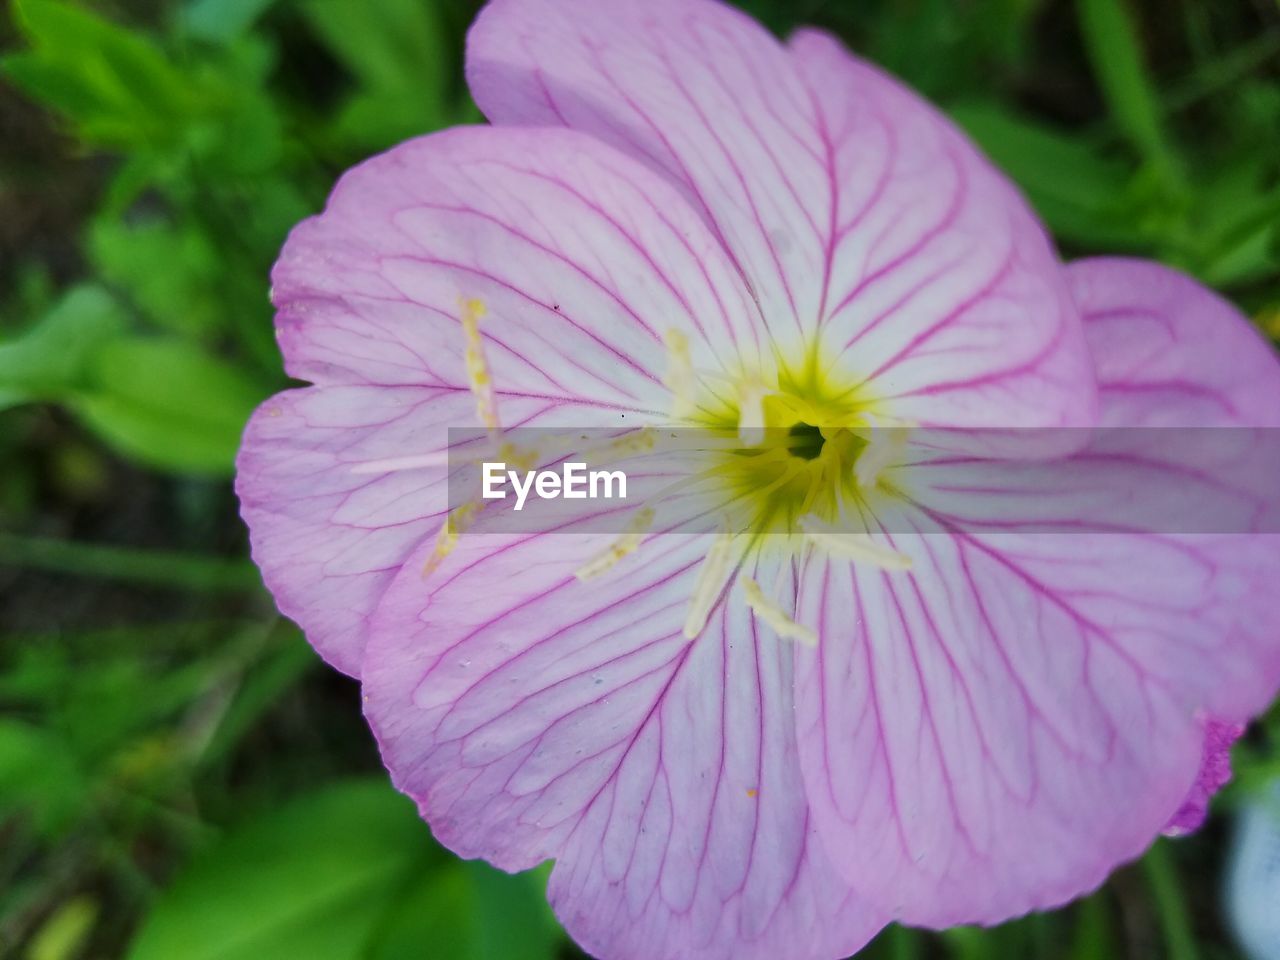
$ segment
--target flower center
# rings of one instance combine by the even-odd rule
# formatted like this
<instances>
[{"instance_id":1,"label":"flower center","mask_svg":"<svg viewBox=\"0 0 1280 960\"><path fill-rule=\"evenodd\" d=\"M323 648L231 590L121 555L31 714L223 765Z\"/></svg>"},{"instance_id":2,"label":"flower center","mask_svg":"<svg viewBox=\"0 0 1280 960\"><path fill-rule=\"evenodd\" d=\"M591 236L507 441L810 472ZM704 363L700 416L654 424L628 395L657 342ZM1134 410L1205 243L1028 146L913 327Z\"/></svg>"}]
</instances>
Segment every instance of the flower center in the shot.
<instances>
[{"instance_id":1,"label":"flower center","mask_svg":"<svg viewBox=\"0 0 1280 960\"><path fill-rule=\"evenodd\" d=\"M776 371L743 370L735 376L694 370L685 338L674 330L668 335L669 361L667 383L673 394L672 419L706 431L710 464L701 477L717 487L716 504L723 503L723 533L716 536L698 575L687 611L684 634L692 640L700 634L713 609L753 551L779 550L795 558L820 549L832 556L893 571L910 570L910 559L872 536L876 500L897 495L885 472L900 448L904 425L893 423L859 383L840 383L819 361L817 349L810 350L799 365L778 364ZM794 597L782 596L781 582L768 592L751 578L742 578L743 597L751 611L781 638L811 644L819 640L812 630L794 621Z\"/></svg>"}]
</instances>

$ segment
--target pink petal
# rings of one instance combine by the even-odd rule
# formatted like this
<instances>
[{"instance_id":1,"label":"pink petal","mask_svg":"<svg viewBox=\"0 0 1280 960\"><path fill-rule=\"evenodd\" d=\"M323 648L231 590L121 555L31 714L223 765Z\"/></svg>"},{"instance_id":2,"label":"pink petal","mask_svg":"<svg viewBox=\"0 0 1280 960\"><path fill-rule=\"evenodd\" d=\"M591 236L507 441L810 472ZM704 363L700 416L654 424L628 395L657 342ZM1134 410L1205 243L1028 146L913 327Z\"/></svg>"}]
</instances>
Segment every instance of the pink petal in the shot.
<instances>
[{"instance_id":1,"label":"pink petal","mask_svg":"<svg viewBox=\"0 0 1280 960\"><path fill-rule=\"evenodd\" d=\"M406 461L445 451L448 428L479 424L463 358L467 340L459 322L463 300L482 300L487 310L479 325L504 426L626 426L668 411L672 398L661 380L668 361L662 336L672 327L688 335L695 363L710 367L739 364L758 350L754 306L715 239L671 187L640 165L587 137L566 130L530 131L471 128L412 141L352 170L340 181L325 212L294 230L273 275L280 338L290 373L326 386L282 395L265 404L250 424L240 456L238 486L257 561L282 610L297 621L327 660L350 674L359 668L369 618L386 585L422 540L434 537L446 508L442 466L402 469Z\"/></svg>"},{"instance_id":2,"label":"pink petal","mask_svg":"<svg viewBox=\"0 0 1280 960\"><path fill-rule=\"evenodd\" d=\"M1019 195L952 125L914 95L817 33L802 32L788 50L737 10L706 0L495 0L484 10L470 36L467 71L476 100L496 124L561 125L586 131L635 155L671 178L711 224L758 298L769 335L792 359L815 337L843 376L867 380L895 414L918 422L955 425L1088 424L1094 415L1092 373L1076 312L1047 239Z\"/></svg>"},{"instance_id":3,"label":"pink petal","mask_svg":"<svg viewBox=\"0 0 1280 960\"><path fill-rule=\"evenodd\" d=\"M673 188L639 164L584 135L562 130L504 130L477 127L455 129L408 142L351 170L338 183L324 213L295 228L272 274L279 334L290 374L319 384L358 383L467 387L459 315L463 301L481 300L486 312L481 324L495 387L499 392L584 400L621 410L668 411L669 397L661 381L668 360L663 337L668 328L682 329L691 340L695 360L714 367L758 353L756 310L715 239Z\"/></svg>"},{"instance_id":4,"label":"pink petal","mask_svg":"<svg viewBox=\"0 0 1280 960\"><path fill-rule=\"evenodd\" d=\"M238 458L236 485L255 560L281 612L302 626L314 648L332 665L354 677L358 672L372 613L389 583L421 542L433 541L448 512L447 460L450 428L475 423L475 400L468 390L438 387L337 385L287 391L264 403L249 422ZM536 397L505 396L503 412L510 427L582 426L601 414L589 406Z\"/></svg>"},{"instance_id":5,"label":"pink petal","mask_svg":"<svg viewBox=\"0 0 1280 960\"><path fill-rule=\"evenodd\" d=\"M1169 836L1180 836L1193 832L1201 827L1207 818L1210 803L1214 795L1232 779L1230 755L1233 745L1244 733L1245 725L1236 723L1226 723L1208 718L1204 723L1204 747L1200 772L1188 796L1163 831Z\"/></svg>"},{"instance_id":6,"label":"pink petal","mask_svg":"<svg viewBox=\"0 0 1280 960\"><path fill-rule=\"evenodd\" d=\"M881 925L835 874L810 829L792 722L790 652L773 638L758 636L743 602L723 604L699 639L690 643L681 630L707 537L659 536L602 578L580 583L573 571L610 539L564 533L525 537L467 536L429 583L409 567L385 596L363 667L367 712L397 786L415 798L438 839L463 856L481 856L507 869L524 869L554 856L550 898L570 933L591 952L615 960L763 960L784 954L796 960L834 960L859 948Z\"/></svg>"},{"instance_id":7,"label":"pink petal","mask_svg":"<svg viewBox=\"0 0 1280 960\"><path fill-rule=\"evenodd\" d=\"M1067 270L1073 293L1087 319L1086 331L1105 398L1102 423L1123 426L1280 426L1280 362L1256 328L1229 302L1184 275L1153 262L1121 258L1097 258L1072 263Z\"/></svg>"},{"instance_id":8,"label":"pink petal","mask_svg":"<svg viewBox=\"0 0 1280 960\"><path fill-rule=\"evenodd\" d=\"M957 533L891 537L916 563L907 578L818 560L803 575L801 618L824 636L817 652L797 650L801 761L818 827L846 878L864 895L907 922L933 926L994 921L1066 901L1097 886L1116 865L1139 854L1199 789L1206 735L1201 716L1234 725L1265 708L1280 686L1280 537L1159 533L993 534L959 521ZM1151 265L1105 260L1071 268L1100 367L1103 421L1111 425L1240 426L1272 422L1280 392L1280 363L1238 313L1185 278ZM1024 495L1017 471L1004 471L1006 503Z\"/></svg>"}]
</instances>

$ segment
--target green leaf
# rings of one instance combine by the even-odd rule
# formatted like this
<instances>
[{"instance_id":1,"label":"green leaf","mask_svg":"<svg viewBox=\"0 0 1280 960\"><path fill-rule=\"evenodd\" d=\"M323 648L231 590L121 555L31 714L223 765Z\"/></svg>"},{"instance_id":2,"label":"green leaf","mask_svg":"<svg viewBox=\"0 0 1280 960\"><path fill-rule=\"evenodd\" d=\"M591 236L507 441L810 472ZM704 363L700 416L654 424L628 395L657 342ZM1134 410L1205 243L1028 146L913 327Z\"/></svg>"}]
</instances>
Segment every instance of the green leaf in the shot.
<instances>
[{"instance_id":1,"label":"green leaf","mask_svg":"<svg viewBox=\"0 0 1280 960\"><path fill-rule=\"evenodd\" d=\"M1154 85L1146 69L1139 39L1126 0L1078 0L1077 9L1084 40L1094 71L1115 124L1144 158L1175 186L1181 180L1181 165L1168 142Z\"/></svg>"},{"instance_id":2,"label":"green leaf","mask_svg":"<svg viewBox=\"0 0 1280 960\"><path fill-rule=\"evenodd\" d=\"M190 36L208 42L224 44L242 36L277 0L191 0L183 14L183 25Z\"/></svg>"},{"instance_id":3,"label":"green leaf","mask_svg":"<svg viewBox=\"0 0 1280 960\"><path fill-rule=\"evenodd\" d=\"M75 6L55 0L15 0L16 22L32 49L3 58L0 67L20 89L72 120L82 140L98 145L129 147L169 145L175 142L183 118L192 110L196 99L185 77L152 41Z\"/></svg>"},{"instance_id":4,"label":"green leaf","mask_svg":"<svg viewBox=\"0 0 1280 960\"><path fill-rule=\"evenodd\" d=\"M16 339L0 342L0 409L22 402L57 399L86 384L92 359L105 343L121 335L127 327L127 318L117 302L102 287L83 285L70 289L35 326Z\"/></svg>"},{"instance_id":5,"label":"green leaf","mask_svg":"<svg viewBox=\"0 0 1280 960\"><path fill-rule=\"evenodd\" d=\"M1149 238L1135 223L1122 204L1133 170L1124 163L1105 156L1087 141L1016 114L994 104L973 102L952 107L951 114L999 166L1017 182L1057 237L1096 248L1141 247Z\"/></svg>"},{"instance_id":6,"label":"green leaf","mask_svg":"<svg viewBox=\"0 0 1280 960\"><path fill-rule=\"evenodd\" d=\"M427 830L409 802L381 780L338 785L305 796L230 833L207 851L160 897L128 954L129 960L261 960L296 957L311 960L360 960L388 906L435 859Z\"/></svg>"},{"instance_id":7,"label":"green leaf","mask_svg":"<svg viewBox=\"0 0 1280 960\"><path fill-rule=\"evenodd\" d=\"M433 956L447 957L451 960L554 960L565 938L547 909L543 889L546 883L540 871L517 875L508 875L479 862L453 862L438 872L425 876L390 914L380 928L368 960L421 960L424 944L432 944Z\"/></svg>"},{"instance_id":8,"label":"green leaf","mask_svg":"<svg viewBox=\"0 0 1280 960\"><path fill-rule=\"evenodd\" d=\"M193 228L183 229L158 219L128 223L104 216L93 223L88 236L89 254L98 273L107 283L121 290L146 317L159 326L186 335L208 335L217 331L224 321L218 290L219 259L217 250L204 234Z\"/></svg>"},{"instance_id":9,"label":"green leaf","mask_svg":"<svg viewBox=\"0 0 1280 960\"><path fill-rule=\"evenodd\" d=\"M509 876L478 862L465 863L444 857L410 803L383 781L350 781L306 796L238 828L213 845L161 896L134 943L127 960L261 960L302 957L312 960L421 960L425 956L464 960L554 960L564 939L543 900L541 872Z\"/></svg>"},{"instance_id":10,"label":"green leaf","mask_svg":"<svg viewBox=\"0 0 1280 960\"><path fill-rule=\"evenodd\" d=\"M353 4L346 0L304 0L301 9L314 29L356 80L358 91L341 112L335 125L336 134L343 142L377 148L449 123L454 112L447 96L453 64L436 5L413 0L382 0L375 4Z\"/></svg>"},{"instance_id":11,"label":"green leaf","mask_svg":"<svg viewBox=\"0 0 1280 960\"><path fill-rule=\"evenodd\" d=\"M179 339L122 338L103 345L94 357L90 388L72 399L72 407L94 432L124 453L154 467L182 472L230 474L245 422L267 391L238 368L213 356L193 344Z\"/></svg>"},{"instance_id":12,"label":"green leaf","mask_svg":"<svg viewBox=\"0 0 1280 960\"><path fill-rule=\"evenodd\" d=\"M42 729L14 720L0 718L0 818L18 814L32 818L36 830L45 835L54 835L77 814L88 787L65 742L60 738Z\"/></svg>"},{"instance_id":13,"label":"green leaf","mask_svg":"<svg viewBox=\"0 0 1280 960\"><path fill-rule=\"evenodd\" d=\"M247 592L260 589L261 581L257 569L247 560L230 560L172 551L146 550L62 539L19 536L0 531L0 565L22 569L37 569L69 575L145 584L153 588L168 587L185 591L212 592Z\"/></svg>"}]
</instances>

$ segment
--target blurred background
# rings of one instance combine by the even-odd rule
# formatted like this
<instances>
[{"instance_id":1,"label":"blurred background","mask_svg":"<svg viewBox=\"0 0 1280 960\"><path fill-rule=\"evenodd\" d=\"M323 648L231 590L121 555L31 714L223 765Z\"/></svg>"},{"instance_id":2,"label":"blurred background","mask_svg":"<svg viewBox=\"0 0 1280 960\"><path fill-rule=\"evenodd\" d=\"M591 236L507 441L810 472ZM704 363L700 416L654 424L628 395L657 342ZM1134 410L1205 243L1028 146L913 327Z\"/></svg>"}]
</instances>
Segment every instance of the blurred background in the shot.
<instances>
[{"instance_id":1,"label":"blurred background","mask_svg":"<svg viewBox=\"0 0 1280 960\"><path fill-rule=\"evenodd\" d=\"M272 334L267 272L290 226L319 208L339 171L413 134L479 119L461 80L462 35L478 4L457 0L9 0L0 17L0 903L0 957L27 960L546 960L578 957L542 901L543 873L511 878L444 853L383 775L351 681L322 666L290 623L277 616L251 565L229 480L241 428L254 404L286 384ZM1023 187L1068 254L1131 251L1183 268L1232 297L1272 339L1280 336L1280 3L1264 0L743 0L742 5L782 34L801 23L822 24L944 105ZM1280 886L1265 887L1266 847L1276 833L1257 813L1280 768L1280 715L1253 728L1235 752L1236 777L1201 834L1160 845L1081 904L991 930L885 931L866 957L1240 960L1227 889L1280 918ZM1245 859L1232 854L1234 823L1255 810Z\"/></svg>"}]
</instances>

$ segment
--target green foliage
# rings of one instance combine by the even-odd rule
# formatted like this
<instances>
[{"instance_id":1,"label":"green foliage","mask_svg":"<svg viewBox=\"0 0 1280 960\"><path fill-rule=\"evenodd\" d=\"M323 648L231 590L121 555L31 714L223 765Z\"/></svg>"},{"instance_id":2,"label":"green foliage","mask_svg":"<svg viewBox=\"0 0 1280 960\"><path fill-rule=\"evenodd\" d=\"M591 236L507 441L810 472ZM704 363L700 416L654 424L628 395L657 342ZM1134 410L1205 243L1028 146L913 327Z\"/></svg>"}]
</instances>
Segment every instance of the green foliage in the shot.
<instances>
[{"instance_id":1,"label":"green foliage","mask_svg":"<svg viewBox=\"0 0 1280 960\"><path fill-rule=\"evenodd\" d=\"M345 0L302 0L302 11L312 26L356 79L358 87L339 112L331 132L338 140L372 148L414 136L456 120L445 96L453 69L435 6L414 0L388 0L372 5L353 4Z\"/></svg>"},{"instance_id":2,"label":"green foliage","mask_svg":"<svg viewBox=\"0 0 1280 960\"><path fill-rule=\"evenodd\" d=\"M183 119L198 107L198 97L152 39L122 28L77 7L54 0L14 0L15 20L32 49L4 58L3 69L15 83L62 114L75 125L77 135L88 144L126 148L170 145L183 125Z\"/></svg>"},{"instance_id":3,"label":"green foliage","mask_svg":"<svg viewBox=\"0 0 1280 960\"><path fill-rule=\"evenodd\" d=\"M304 956L311 960L416 960L428 949L457 960L552 960L560 939L546 918L539 889L528 876L506 876L481 865L449 861L431 843L411 804L381 780L333 784L241 826L212 845L160 899L129 953L129 960L258 960Z\"/></svg>"},{"instance_id":4,"label":"green foliage","mask_svg":"<svg viewBox=\"0 0 1280 960\"><path fill-rule=\"evenodd\" d=\"M1143 56L1126 0L1078 0L1079 15L1086 48L1115 124L1145 160L1168 178L1178 178L1180 164L1168 142L1154 85L1146 69Z\"/></svg>"},{"instance_id":5,"label":"green foliage","mask_svg":"<svg viewBox=\"0 0 1280 960\"><path fill-rule=\"evenodd\" d=\"M117 339L101 346L94 358L88 388L73 400L73 407L100 437L146 465L191 473L223 472L233 461L245 420L265 394L251 378L191 343L176 339L131 337Z\"/></svg>"}]
</instances>

